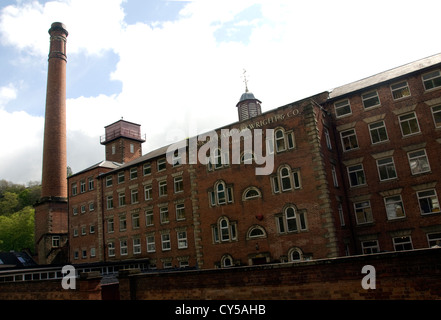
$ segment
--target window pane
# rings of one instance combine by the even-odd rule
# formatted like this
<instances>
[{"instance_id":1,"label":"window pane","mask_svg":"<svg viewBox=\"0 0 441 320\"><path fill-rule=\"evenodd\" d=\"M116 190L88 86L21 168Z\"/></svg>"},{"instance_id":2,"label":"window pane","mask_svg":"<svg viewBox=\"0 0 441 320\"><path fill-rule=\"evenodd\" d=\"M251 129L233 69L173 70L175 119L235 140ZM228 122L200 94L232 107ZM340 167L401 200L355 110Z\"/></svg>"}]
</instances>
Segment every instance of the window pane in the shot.
<instances>
[{"instance_id":1,"label":"window pane","mask_svg":"<svg viewBox=\"0 0 441 320\"><path fill-rule=\"evenodd\" d=\"M388 219L394 219L401 218L405 216L404 208L402 203L401 196L392 196L394 197L389 197L385 199L386 210Z\"/></svg>"}]
</instances>

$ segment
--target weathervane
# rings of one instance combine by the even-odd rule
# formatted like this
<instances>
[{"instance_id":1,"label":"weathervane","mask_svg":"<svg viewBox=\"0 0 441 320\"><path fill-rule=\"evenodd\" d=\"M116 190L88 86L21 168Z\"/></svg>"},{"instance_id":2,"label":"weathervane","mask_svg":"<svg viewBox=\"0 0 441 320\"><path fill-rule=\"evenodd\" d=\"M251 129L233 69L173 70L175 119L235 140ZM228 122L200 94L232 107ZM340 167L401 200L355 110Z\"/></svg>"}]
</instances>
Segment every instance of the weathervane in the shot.
<instances>
[{"instance_id":1,"label":"weathervane","mask_svg":"<svg viewBox=\"0 0 441 320\"><path fill-rule=\"evenodd\" d=\"M248 85L247 87L248 83L248 80L246 76L246 71L247 70L243 69L243 74L242 78L243 76L243 81L245 84L245 92L248 92Z\"/></svg>"}]
</instances>

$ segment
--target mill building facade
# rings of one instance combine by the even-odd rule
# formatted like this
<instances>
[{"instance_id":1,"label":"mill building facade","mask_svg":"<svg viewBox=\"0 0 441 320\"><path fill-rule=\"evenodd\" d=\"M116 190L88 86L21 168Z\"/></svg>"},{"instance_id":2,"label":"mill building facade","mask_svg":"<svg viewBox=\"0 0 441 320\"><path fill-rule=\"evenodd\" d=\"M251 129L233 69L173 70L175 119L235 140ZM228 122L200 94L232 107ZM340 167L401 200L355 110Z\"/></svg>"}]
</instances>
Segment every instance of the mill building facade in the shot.
<instances>
[{"instance_id":1,"label":"mill building facade","mask_svg":"<svg viewBox=\"0 0 441 320\"><path fill-rule=\"evenodd\" d=\"M144 261L146 268L159 269L193 267L203 269L287 262L431 247L441 240L441 215L439 203L441 169L438 165L441 159L441 53L289 104L266 112L261 112L261 102L247 89L237 104L239 120L211 132L142 154L142 143L146 140L139 125L122 119L106 127L101 142L105 149L106 158L101 162L68 177L69 262L74 263L125 261ZM261 150L256 150L256 141L260 142ZM263 170L265 174L256 174L257 169Z\"/></svg>"}]
</instances>

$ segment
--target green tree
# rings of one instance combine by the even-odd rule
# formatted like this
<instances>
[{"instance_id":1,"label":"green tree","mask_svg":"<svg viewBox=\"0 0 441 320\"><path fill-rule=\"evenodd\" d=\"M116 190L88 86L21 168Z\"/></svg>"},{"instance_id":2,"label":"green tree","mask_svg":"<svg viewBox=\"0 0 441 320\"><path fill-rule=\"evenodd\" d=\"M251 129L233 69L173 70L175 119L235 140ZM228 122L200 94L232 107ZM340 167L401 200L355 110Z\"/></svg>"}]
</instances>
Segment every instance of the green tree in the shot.
<instances>
[{"instance_id":1,"label":"green tree","mask_svg":"<svg viewBox=\"0 0 441 320\"><path fill-rule=\"evenodd\" d=\"M7 191L2 195L0 197L0 215L9 215L15 212L20 209L19 206L19 199L17 194L12 192Z\"/></svg>"},{"instance_id":2,"label":"green tree","mask_svg":"<svg viewBox=\"0 0 441 320\"><path fill-rule=\"evenodd\" d=\"M28 206L21 210L10 215L6 215L0 216L0 251L12 251L10 250L19 251L28 248L32 250L34 247L34 218L35 212L33 208Z\"/></svg>"}]
</instances>

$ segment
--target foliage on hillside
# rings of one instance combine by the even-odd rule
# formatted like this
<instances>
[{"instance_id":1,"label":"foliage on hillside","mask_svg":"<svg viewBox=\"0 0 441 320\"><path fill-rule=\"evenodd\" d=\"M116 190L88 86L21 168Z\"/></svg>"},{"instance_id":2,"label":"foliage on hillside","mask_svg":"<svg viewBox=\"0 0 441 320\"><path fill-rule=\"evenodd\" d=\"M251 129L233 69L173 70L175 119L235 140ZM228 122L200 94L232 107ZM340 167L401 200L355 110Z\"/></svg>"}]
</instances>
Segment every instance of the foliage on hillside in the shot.
<instances>
[{"instance_id":1,"label":"foliage on hillside","mask_svg":"<svg viewBox=\"0 0 441 320\"><path fill-rule=\"evenodd\" d=\"M38 200L41 194L41 186L37 183L30 182L28 186L17 184L4 180L0 180L0 251L20 251L24 249L30 249L32 252L34 248L34 216L35 212L33 206Z\"/></svg>"}]
</instances>

